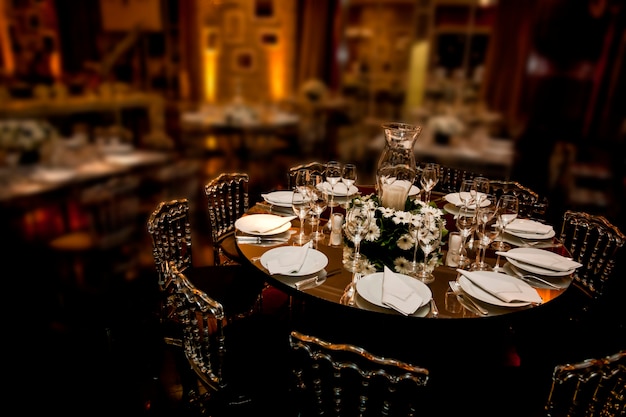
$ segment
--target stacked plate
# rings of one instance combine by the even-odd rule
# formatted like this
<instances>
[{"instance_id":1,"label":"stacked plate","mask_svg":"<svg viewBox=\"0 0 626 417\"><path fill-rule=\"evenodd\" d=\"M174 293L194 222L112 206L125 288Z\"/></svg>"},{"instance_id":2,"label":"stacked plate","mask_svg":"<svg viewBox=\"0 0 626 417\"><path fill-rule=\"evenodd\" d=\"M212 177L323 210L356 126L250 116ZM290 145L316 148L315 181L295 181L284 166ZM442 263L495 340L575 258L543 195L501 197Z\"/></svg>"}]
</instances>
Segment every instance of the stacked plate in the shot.
<instances>
[{"instance_id":1,"label":"stacked plate","mask_svg":"<svg viewBox=\"0 0 626 417\"><path fill-rule=\"evenodd\" d=\"M491 271L478 271L472 272L466 271L459 277L458 281L463 291L473 298L488 304L504 307L523 307L535 303L541 303L542 300L535 289L525 282L515 277Z\"/></svg>"},{"instance_id":2,"label":"stacked plate","mask_svg":"<svg viewBox=\"0 0 626 417\"><path fill-rule=\"evenodd\" d=\"M280 274L282 275L293 276L303 276L318 273L328 265L328 257L323 253L310 247L307 251L306 256L300 268L297 272ZM282 246L270 250L264 253L261 257L260 262L268 270L268 262L275 260L279 262L286 262L293 259L298 256L298 251L303 249L302 247L294 246Z\"/></svg>"},{"instance_id":3,"label":"stacked plate","mask_svg":"<svg viewBox=\"0 0 626 417\"><path fill-rule=\"evenodd\" d=\"M262 194L263 199L268 203L280 207L291 208L292 204L293 195L293 191L275 191L266 194Z\"/></svg>"},{"instance_id":4,"label":"stacked plate","mask_svg":"<svg viewBox=\"0 0 626 417\"><path fill-rule=\"evenodd\" d=\"M566 276L572 274L581 264L556 253L541 249L533 248L514 248L501 254L514 266L521 270L547 277L551 277Z\"/></svg>"},{"instance_id":5,"label":"stacked plate","mask_svg":"<svg viewBox=\"0 0 626 417\"><path fill-rule=\"evenodd\" d=\"M444 196L445 200L457 207L461 207L463 205L463 201L460 198L460 193L450 193ZM483 200L480 204L481 207L489 206L492 202L488 200ZM476 208L476 204L475 204L467 206L471 209L475 209Z\"/></svg>"},{"instance_id":6,"label":"stacked plate","mask_svg":"<svg viewBox=\"0 0 626 417\"><path fill-rule=\"evenodd\" d=\"M354 195L358 193L358 188L352 184L348 189L345 184L341 182L336 184L334 188L327 182L321 184L324 190L329 194L336 196L350 196Z\"/></svg>"},{"instance_id":7,"label":"stacked plate","mask_svg":"<svg viewBox=\"0 0 626 417\"><path fill-rule=\"evenodd\" d=\"M555 236L555 232L552 226L528 219L516 219L508 225L504 230L509 234L520 238L538 240L549 239Z\"/></svg>"},{"instance_id":8,"label":"stacked plate","mask_svg":"<svg viewBox=\"0 0 626 417\"><path fill-rule=\"evenodd\" d=\"M269 214L252 214L241 217L235 221L235 226L239 231L256 236L268 236L280 234L287 231L291 228L291 222L296 216L287 217Z\"/></svg>"}]
</instances>

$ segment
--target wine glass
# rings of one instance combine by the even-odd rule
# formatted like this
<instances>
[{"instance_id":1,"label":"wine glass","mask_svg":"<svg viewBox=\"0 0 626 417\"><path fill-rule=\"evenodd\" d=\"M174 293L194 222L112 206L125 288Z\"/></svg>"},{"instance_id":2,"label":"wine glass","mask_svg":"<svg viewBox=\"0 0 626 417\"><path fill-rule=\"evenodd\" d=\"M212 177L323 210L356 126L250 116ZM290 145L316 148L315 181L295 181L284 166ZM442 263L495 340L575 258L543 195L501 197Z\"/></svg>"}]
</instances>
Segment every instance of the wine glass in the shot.
<instances>
[{"instance_id":1,"label":"wine glass","mask_svg":"<svg viewBox=\"0 0 626 417\"><path fill-rule=\"evenodd\" d=\"M330 199L328 202L328 207L330 207L330 216L332 219L333 210L337 205L334 199L335 192L334 191L335 187L342 179L342 164L337 161L330 161L326 163L324 175L325 175L325 181L329 184L330 188Z\"/></svg>"},{"instance_id":2,"label":"wine glass","mask_svg":"<svg viewBox=\"0 0 626 417\"><path fill-rule=\"evenodd\" d=\"M436 250L441 245L442 230L443 224L436 219L432 214L427 213L416 218L415 226L417 229L417 242L424 255L421 269L415 272L414 276L419 280L426 284L430 284L436 279L428 267L430 254Z\"/></svg>"},{"instance_id":3,"label":"wine glass","mask_svg":"<svg viewBox=\"0 0 626 417\"><path fill-rule=\"evenodd\" d=\"M432 190L435 186L439 180L439 165L434 163L428 163L423 168L421 176L420 183L424 191L424 202L428 204L430 202L430 198Z\"/></svg>"},{"instance_id":4,"label":"wine glass","mask_svg":"<svg viewBox=\"0 0 626 417\"><path fill-rule=\"evenodd\" d=\"M473 271L490 271L494 269L485 262L485 258L486 250L492 242L496 239L500 232L500 228L498 225L498 218L496 204L492 204L488 206L479 208L476 211L477 222L476 231L479 247L479 255L476 262L475 262L469 267Z\"/></svg>"},{"instance_id":5,"label":"wine glass","mask_svg":"<svg viewBox=\"0 0 626 417\"><path fill-rule=\"evenodd\" d=\"M476 196L476 188L475 183L473 179L466 179L461 182L459 189L459 198L462 203L464 207L469 207L472 203Z\"/></svg>"},{"instance_id":6,"label":"wine glass","mask_svg":"<svg viewBox=\"0 0 626 417\"><path fill-rule=\"evenodd\" d=\"M346 186L346 197L350 196L350 187L356 183L357 177L357 170L355 164L348 163L343 165L342 172L341 180Z\"/></svg>"},{"instance_id":7,"label":"wine glass","mask_svg":"<svg viewBox=\"0 0 626 417\"><path fill-rule=\"evenodd\" d=\"M310 182L310 199L311 211L315 218L315 230L312 236L316 241L324 239L323 229L321 232L319 226L321 219L321 214L327 209L328 194L328 190L324 188L324 177L320 174L312 174Z\"/></svg>"},{"instance_id":8,"label":"wine glass","mask_svg":"<svg viewBox=\"0 0 626 417\"><path fill-rule=\"evenodd\" d=\"M491 246L494 249L498 251L507 251L512 247L502 240L502 234L506 228L506 226L512 222L518 216L519 210L519 202L517 196L510 194L503 194L498 200L497 207L499 219L498 224L500 228L500 234L498 238Z\"/></svg>"},{"instance_id":9,"label":"wine glass","mask_svg":"<svg viewBox=\"0 0 626 417\"><path fill-rule=\"evenodd\" d=\"M475 177L473 181L475 190L476 191L475 198L476 208L478 209L483 201L485 201L486 196L490 193L490 182L488 178L480 176Z\"/></svg>"},{"instance_id":10,"label":"wine glass","mask_svg":"<svg viewBox=\"0 0 626 417\"><path fill-rule=\"evenodd\" d=\"M292 208L294 212L298 217L300 222L300 228L298 236L294 238L295 242L301 245L309 241L310 240L308 236L306 236L304 228L306 218L310 211L310 195L307 191L303 192L296 188L293 193L292 200Z\"/></svg>"},{"instance_id":11,"label":"wine glass","mask_svg":"<svg viewBox=\"0 0 626 417\"><path fill-rule=\"evenodd\" d=\"M457 229L461 235L462 239L461 250L460 248L458 264L459 268L464 269L470 265L471 261L468 256L466 247L467 239L474 232L476 225L476 218L475 211L465 206L459 208L459 212L456 217L456 225Z\"/></svg>"},{"instance_id":12,"label":"wine glass","mask_svg":"<svg viewBox=\"0 0 626 417\"><path fill-rule=\"evenodd\" d=\"M360 244L362 240L368 232L373 215L370 209L367 205L360 203L355 203L347 209L344 226L344 230L347 236L354 244L354 252L352 260L345 264L347 269L353 272L359 272L361 265Z\"/></svg>"}]
</instances>

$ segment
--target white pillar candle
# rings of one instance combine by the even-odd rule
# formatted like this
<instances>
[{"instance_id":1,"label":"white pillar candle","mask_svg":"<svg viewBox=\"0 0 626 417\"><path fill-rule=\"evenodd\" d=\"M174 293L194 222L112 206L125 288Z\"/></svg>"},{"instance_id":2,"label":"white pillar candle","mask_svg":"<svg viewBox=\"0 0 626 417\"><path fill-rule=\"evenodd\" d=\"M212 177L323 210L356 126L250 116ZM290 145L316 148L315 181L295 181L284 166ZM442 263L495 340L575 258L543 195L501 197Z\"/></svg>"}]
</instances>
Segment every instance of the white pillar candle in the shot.
<instances>
[{"instance_id":1,"label":"white pillar candle","mask_svg":"<svg viewBox=\"0 0 626 417\"><path fill-rule=\"evenodd\" d=\"M382 199L382 203L384 207L391 208L395 210L404 210L405 205L408 194L409 189L404 186L404 184L393 183L393 184L386 185L383 189Z\"/></svg>"}]
</instances>

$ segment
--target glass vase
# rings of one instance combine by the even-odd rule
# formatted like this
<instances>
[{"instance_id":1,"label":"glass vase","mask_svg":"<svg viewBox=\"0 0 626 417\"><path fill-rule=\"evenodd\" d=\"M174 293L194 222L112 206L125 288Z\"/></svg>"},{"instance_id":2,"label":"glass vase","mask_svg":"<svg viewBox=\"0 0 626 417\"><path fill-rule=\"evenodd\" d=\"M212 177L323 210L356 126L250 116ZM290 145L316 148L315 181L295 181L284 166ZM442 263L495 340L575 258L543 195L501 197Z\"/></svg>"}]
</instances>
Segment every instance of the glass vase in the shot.
<instances>
[{"instance_id":1,"label":"glass vase","mask_svg":"<svg viewBox=\"0 0 626 417\"><path fill-rule=\"evenodd\" d=\"M394 122L382 125L385 139L385 147L379 159L376 174L376 190L382 206L396 210L404 210L406 201L417 174L414 146L422 130L420 126Z\"/></svg>"}]
</instances>

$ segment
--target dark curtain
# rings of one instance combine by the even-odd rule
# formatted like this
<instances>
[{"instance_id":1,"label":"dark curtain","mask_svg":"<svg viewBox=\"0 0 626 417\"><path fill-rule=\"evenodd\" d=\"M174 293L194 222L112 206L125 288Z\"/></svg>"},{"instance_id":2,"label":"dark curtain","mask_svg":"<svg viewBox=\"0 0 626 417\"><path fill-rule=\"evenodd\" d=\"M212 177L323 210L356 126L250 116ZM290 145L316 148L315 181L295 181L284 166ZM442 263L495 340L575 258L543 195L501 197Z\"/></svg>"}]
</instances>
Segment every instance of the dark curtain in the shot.
<instances>
[{"instance_id":1,"label":"dark curtain","mask_svg":"<svg viewBox=\"0 0 626 417\"><path fill-rule=\"evenodd\" d=\"M96 42L101 31L100 5L98 0L55 0L57 15L62 57L63 72L73 74L83 72L85 62L90 61L96 62L100 60L99 51Z\"/></svg>"},{"instance_id":2,"label":"dark curtain","mask_svg":"<svg viewBox=\"0 0 626 417\"><path fill-rule=\"evenodd\" d=\"M333 72L335 68L335 19L340 18L337 12L337 0L324 1L314 0L303 0L299 2L298 25L297 64L295 82L296 87L311 79L320 79L327 85L331 85L333 81Z\"/></svg>"}]
</instances>

